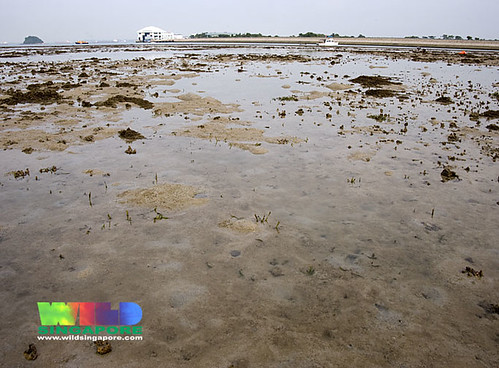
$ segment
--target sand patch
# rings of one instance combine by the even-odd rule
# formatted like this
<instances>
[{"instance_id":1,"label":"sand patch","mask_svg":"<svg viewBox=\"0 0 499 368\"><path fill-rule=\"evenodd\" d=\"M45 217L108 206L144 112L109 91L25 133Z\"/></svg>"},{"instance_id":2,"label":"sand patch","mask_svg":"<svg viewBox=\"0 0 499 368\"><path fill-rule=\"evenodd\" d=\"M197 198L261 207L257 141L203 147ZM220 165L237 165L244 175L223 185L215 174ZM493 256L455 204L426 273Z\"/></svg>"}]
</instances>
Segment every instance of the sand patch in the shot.
<instances>
[{"instance_id":1,"label":"sand patch","mask_svg":"<svg viewBox=\"0 0 499 368\"><path fill-rule=\"evenodd\" d=\"M334 91L344 90L349 89L355 86L348 84L336 83L332 83L328 85L325 86L328 88Z\"/></svg>"},{"instance_id":2,"label":"sand patch","mask_svg":"<svg viewBox=\"0 0 499 368\"><path fill-rule=\"evenodd\" d=\"M225 104L215 98L209 97L205 97L192 93L177 96L180 102L174 102L156 103L155 106L156 107L155 111L156 115L166 114L169 115L180 113L187 114L192 114L202 116L206 114L213 113L227 114L240 111L237 104Z\"/></svg>"},{"instance_id":3,"label":"sand patch","mask_svg":"<svg viewBox=\"0 0 499 368\"><path fill-rule=\"evenodd\" d=\"M55 133L51 133L38 129L11 131L3 132L0 136L0 146L7 148L25 149L40 150L63 151L71 145L89 143L108 138L116 134L116 129L108 128L84 128L86 129L73 130L69 131L65 130Z\"/></svg>"},{"instance_id":4,"label":"sand patch","mask_svg":"<svg viewBox=\"0 0 499 368\"><path fill-rule=\"evenodd\" d=\"M299 97L300 100L313 100L325 97L333 97L333 95L331 93L318 91L309 91L311 92L304 93L300 96Z\"/></svg>"},{"instance_id":5,"label":"sand patch","mask_svg":"<svg viewBox=\"0 0 499 368\"><path fill-rule=\"evenodd\" d=\"M265 148L261 146L261 143L254 143L250 144L246 143L241 143L235 142L230 144L230 145L238 148L244 150L246 150L254 154L264 154L268 152L269 151Z\"/></svg>"},{"instance_id":6,"label":"sand patch","mask_svg":"<svg viewBox=\"0 0 499 368\"><path fill-rule=\"evenodd\" d=\"M98 169L86 169L88 170L84 170L83 173L88 175L92 177L93 176L109 176L110 174Z\"/></svg>"},{"instance_id":7,"label":"sand patch","mask_svg":"<svg viewBox=\"0 0 499 368\"><path fill-rule=\"evenodd\" d=\"M240 219L233 216L228 220L226 220L219 223L218 226L222 228L227 228L234 231L242 233L248 233L256 231L258 227L257 223L254 221L242 218Z\"/></svg>"},{"instance_id":8,"label":"sand patch","mask_svg":"<svg viewBox=\"0 0 499 368\"><path fill-rule=\"evenodd\" d=\"M261 141L264 139L263 136L264 131L256 128L242 127L227 127L226 123L214 122L208 123L189 128L177 133L177 135L186 136L204 139L214 139L219 141L230 142Z\"/></svg>"},{"instance_id":9,"label":"sand patch","mask_svg":"<svg viewBox=\"0 0 499 368\"><path fill-rule=\"evenodd\" d=\"M375 151L356 151L347 156L349 160L354 160L368 162L373 158L376 153Z\"/></svg>"},{"instance_id":10,"label":"sand patch","mask_svg":"<svg viewBox=\"0 0 499 368\"><path fill-rule=\"evenodd\" d=\"M201 192L192 186L177 184L161 184L150 188L129 190L122 193L118 194L118 198L123 202L129 203L144 207L165 209L172 210L180 210L195 205L200 205L204 204L209 200L206 198L196 198L196 195Z\"/></svg>"},{"instance_id":11,"label":"sand patch","mask_svg":"<svg viewBox=\"0 0 499 368\"><path fill-rule=\"evenodd\" d=\"M264 137L264 130L250 127L229 127L226 121L217 120L211 122L193 127L187 128L182 131L173 133L173 135L177 135L203 139L221 141L228 143L232 146L249 151L254 154L263 154L267 152L266 148L261 147L261 142L273 144L291 144L303 142L301 138L284 136L280 137Z\"/></svg>"},{"instance_id":12,"label":"sand patch","mask_svg":"<svg viewBox=\"0 0 499 368\"><path fill-rule=\"evenodd\" d=\"M155 86L171 86L175 84L175 81L170 79L157 79L153 80L148 80L148 83Z\"/></svg>"}]
</instances>

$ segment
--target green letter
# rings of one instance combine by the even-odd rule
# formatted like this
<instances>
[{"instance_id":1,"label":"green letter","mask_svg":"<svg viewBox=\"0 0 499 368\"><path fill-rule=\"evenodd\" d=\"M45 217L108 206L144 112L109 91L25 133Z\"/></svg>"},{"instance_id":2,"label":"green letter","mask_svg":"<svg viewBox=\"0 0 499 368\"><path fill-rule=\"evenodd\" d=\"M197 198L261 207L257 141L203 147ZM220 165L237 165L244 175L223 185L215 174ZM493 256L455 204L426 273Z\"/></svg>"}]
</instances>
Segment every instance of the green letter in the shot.
<instances>
[{"instance_id":1,"label":"green letter","mask_svg":"<svg viewBox=\"0 0 499 368\"><path fill-rule=\"evenodd\" d=\"M41 323L43 325L75 325L77 312L78 312L78 307L74 308L71 304L75 303L53 302L54 303L46 302L38 302L38 307Z\"/></svg>"},{"instance_id":2,"label":"green letter","mask_svg":"<svg viewBox=\"0 0 499 368\"><path fill-rule=\"evenodd\" d=\"M81 332L83 334L94 334L94 332L91 326L85 326Z\"/></svg>"}]
</instances>

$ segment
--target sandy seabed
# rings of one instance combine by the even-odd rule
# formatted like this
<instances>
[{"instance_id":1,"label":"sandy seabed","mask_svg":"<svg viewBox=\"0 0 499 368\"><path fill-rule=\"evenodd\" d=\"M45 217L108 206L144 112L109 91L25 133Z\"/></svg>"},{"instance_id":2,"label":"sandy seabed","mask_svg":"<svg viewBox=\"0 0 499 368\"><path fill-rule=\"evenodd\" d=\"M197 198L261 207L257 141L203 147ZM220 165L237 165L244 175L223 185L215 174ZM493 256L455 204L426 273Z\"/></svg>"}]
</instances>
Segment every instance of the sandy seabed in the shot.
<instances>
[{"instance_id":1,"label":"sandy seabed","mask_svg":"<svg viewBox=\"0 0 499 368\"><path fill-rule=\"evenodd\" d=\"M499 81L497 52L475 51L462 55L454 51L342 48L327 51L315 46L261 45L131 45L127 46L20 48L0 48L0 170L0 275L2 282L0 366L11 367L346 367L498 367L499 287L499 215ZM83 341L38 341L38 301L137 303L142 309L143 341L109 341L112 349ZM37 348L24 355L31 343Z\"/></svg>"}]
</instances>

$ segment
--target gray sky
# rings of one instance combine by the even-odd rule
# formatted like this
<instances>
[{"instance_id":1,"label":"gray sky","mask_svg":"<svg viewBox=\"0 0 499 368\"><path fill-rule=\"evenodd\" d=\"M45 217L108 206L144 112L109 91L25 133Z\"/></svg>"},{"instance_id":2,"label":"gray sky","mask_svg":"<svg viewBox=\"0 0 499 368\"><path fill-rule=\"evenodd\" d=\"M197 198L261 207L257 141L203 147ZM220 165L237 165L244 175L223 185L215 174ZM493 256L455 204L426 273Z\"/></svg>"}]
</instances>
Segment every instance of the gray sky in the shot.
<instances>
[{"instance_id":1,"label":"gray sky","mask_svg":"<svg viewBox=\"0 0 499 368\"><path fill-rule=\"evenodd\" d=\"M499 1L495 0L290 0L252 0L248 1L226 0L132 0L0 0L0 42L22 42L27 35L35 35L47 42L89 40L135 39L137 30L146 26L153 25L185 36L206 31L243 33L247 32L286 36L310 31L320 33L338 33L343 35L390 36L431 35L440 36L444 34L499 39L499 28L497 20L499 13Z\"/></svg>"}]
</instances>

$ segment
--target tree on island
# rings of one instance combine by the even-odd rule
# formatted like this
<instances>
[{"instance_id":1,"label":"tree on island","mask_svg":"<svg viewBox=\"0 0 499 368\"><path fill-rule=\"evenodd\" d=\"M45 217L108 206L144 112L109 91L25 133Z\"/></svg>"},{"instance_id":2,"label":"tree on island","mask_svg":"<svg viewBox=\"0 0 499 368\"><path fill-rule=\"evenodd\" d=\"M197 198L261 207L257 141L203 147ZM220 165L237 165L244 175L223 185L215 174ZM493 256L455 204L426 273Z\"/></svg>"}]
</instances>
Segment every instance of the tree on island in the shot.
<instances>
[{"instance_id":1,"label":"tree on island","mask_svg":"<svg viewBox=\"0 0 499 368\"><path fill-rule=\"evenodd\" d=\"M27 36L24 41L23 44L42 44L45 42L39 38L40 37L34 36Z\"/></svg>"},{"instance_id":2,"label":"tree on island","mask_svg":"<svg viewBox=\"0 0 499 368\"><path fill-rule=\"evenodd\" d=\"M299 33L298 37L306 37L321 38L326 37L326 35L321 33L307 32L305 33Z\"/></svg>"}]
</instances>

